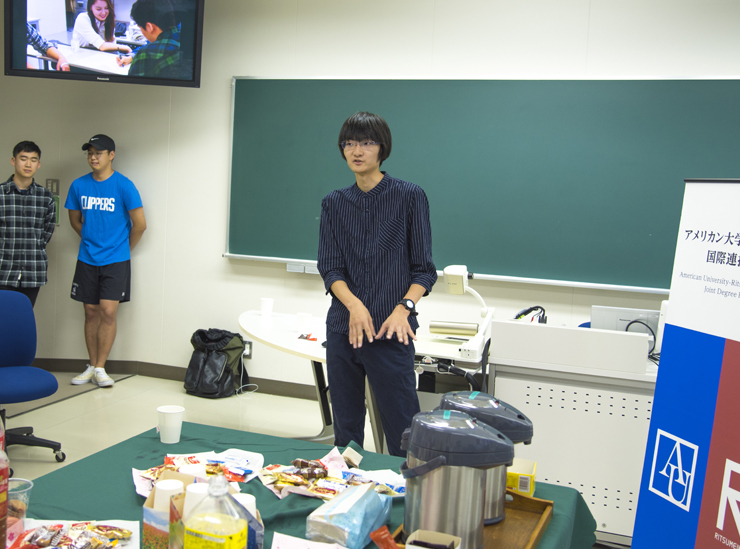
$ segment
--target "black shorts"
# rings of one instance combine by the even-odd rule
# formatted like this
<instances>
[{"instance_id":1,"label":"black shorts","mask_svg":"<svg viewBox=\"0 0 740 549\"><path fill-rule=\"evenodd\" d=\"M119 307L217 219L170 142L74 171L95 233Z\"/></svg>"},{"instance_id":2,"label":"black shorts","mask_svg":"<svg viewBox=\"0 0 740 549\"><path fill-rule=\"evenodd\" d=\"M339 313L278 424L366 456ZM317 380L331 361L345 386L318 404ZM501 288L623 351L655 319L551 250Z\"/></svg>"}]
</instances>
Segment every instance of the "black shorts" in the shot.
<instances>
[{"instance_id":1,"label":"black shorts","mask_svg":"<svg viewBox=\"0 0 740 549\"><path fill-rule=\"evenodd\" d=\"M72 284L71 295L72 299L88 304L99 304L100 299L123 302L130 302L130 285L131 273L130 260L102 266L93 266L78 260Z\"/></svg>"}]
</instances>

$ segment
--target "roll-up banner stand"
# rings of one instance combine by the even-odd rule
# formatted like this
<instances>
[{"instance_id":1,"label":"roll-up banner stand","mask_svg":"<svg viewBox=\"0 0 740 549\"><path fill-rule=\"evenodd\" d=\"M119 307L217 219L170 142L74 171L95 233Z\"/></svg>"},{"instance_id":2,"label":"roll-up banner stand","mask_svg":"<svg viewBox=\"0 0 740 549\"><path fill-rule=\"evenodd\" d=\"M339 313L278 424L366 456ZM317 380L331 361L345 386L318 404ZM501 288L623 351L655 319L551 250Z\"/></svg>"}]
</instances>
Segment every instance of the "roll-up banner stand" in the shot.
<instances>
[{"instance_id":1,"label":"roll-up banner stand","mask_svg":"<svg viewBox=\"0 0 740 549\"><path fill-rule=\"evenodd\" d=\"M685 180L685 191L675 257L660 361L633 536L633 547L638 549L673 548L740 548L740 180Z\"/></svg>"}]
</instances>

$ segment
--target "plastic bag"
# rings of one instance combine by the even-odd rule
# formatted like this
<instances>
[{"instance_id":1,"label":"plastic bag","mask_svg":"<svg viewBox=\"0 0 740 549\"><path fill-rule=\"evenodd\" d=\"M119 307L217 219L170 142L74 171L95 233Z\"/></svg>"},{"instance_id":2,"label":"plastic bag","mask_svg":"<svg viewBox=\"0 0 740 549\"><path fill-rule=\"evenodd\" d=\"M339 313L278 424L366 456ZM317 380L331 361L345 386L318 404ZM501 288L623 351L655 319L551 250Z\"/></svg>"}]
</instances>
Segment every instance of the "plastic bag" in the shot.
<instances>
[{"instance_id":1,"label":"plastic bag","mask_svg":"<svg viewBox=\"0 0 740 549\"><path fill-rule=\"evenodd\" d=\"M388 522L391 506L391 499L374 491L373 483L349 487L342 493L315 510L307 518L306 535L307 539L324 542L338 543L350 549L362 549L371 542L369 534Z\"/></svg>"}]
</instances>

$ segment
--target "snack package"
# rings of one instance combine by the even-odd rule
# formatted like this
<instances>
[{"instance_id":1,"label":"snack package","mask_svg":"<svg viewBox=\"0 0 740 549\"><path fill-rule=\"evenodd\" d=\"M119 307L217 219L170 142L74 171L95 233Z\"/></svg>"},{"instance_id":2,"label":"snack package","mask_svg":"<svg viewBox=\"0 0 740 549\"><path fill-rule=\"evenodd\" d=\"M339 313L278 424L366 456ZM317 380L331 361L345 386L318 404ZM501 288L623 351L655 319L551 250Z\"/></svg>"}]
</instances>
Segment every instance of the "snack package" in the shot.
<instances>
[{"instance_id":1,"label":"snack package","mask_svg":"<svg viewBox=\"0 0 740 549\"><path fill-rule=\"evenodd\" d=\"M362 549L371 542L369 534L388 522L391 506L391 499L374 491L372 483L349 487L341 493L315 510L307 517L306 538L315 541L337 543L351 549Z\"/></svg>"},{"instance_id":2,"label":"snack package","mask_svg":"<svg viewBox=\"0 0 740 549\"><path fill-rule=\"evenodd\" d=\"M111 549L117 546L124 545L131 539L132 531L125 528L89 522L69 523L61 522L57 524L44 525L29 529L16 539L11 549L56 547L66 549Z\"/></svg>"}]
</instances>

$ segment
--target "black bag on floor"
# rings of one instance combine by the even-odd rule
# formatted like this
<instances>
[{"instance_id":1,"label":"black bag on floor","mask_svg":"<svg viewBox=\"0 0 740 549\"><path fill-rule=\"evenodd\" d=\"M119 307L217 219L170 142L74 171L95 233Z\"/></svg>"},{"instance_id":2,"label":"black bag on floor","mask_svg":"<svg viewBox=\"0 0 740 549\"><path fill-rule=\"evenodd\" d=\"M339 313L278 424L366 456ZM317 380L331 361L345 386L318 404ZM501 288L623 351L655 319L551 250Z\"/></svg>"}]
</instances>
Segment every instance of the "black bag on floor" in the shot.
<instances>
[{"instance_id":1,"label":"black bag on floor","mask_svg":"<svg viewBox=\"0 0 740 549\"><path fill-rule=\"evenodd\" d=\"M208 398L220 398L232 396L240 387L249 383L248 375L243 364L243 354L245 346L241 335L224 330L216 329L199 329L192 335L191 342L194 349L185 377L184 386L187 393L196 396Z\"/></svg>"}]
</instances>

